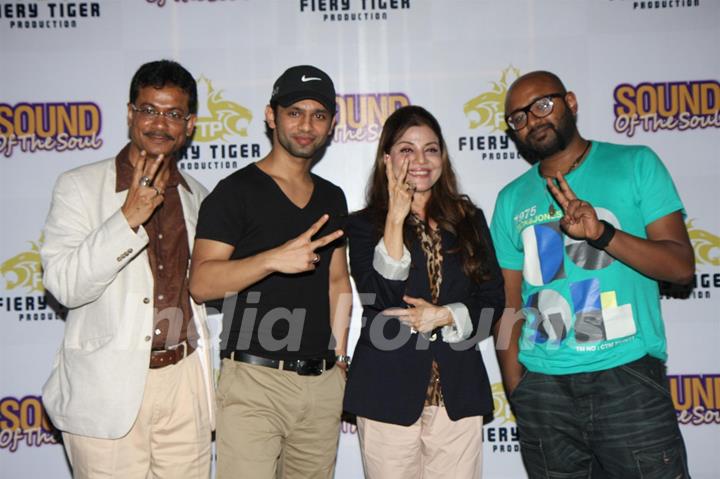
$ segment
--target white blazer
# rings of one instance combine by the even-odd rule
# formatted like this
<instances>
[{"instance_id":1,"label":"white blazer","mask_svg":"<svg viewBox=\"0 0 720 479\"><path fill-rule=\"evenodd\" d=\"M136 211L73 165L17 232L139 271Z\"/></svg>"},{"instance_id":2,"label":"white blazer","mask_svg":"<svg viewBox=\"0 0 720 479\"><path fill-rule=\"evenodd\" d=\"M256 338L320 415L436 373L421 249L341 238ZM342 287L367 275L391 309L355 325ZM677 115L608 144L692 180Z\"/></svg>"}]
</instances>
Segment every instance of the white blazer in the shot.
<instances>
[{"instance_id":1,"label":"white blazer","mask_svg":"<svg viewBox=\"0 0 720 479\"><path fill-rule=\"evenodd\" d=\"M62 174L57 181L44 231L45 239L41 251L44 285L60 303L69 308L63 342L56 356L51 374L43 389L43 403L54 425L62 431L91 437L112 439L124 436L132 427L140 408L148 369L153 321L153 279L146 250L149 238L143 226L133 233L120 209L127 195L126 191L116 192L116 166L113 158L74 169ZM199 391L196 400L208 400L211 424L214 424L214 384L205 308L191 300L195 325L200 336L197 352L205 373L205 391ZM208 191L193 178L183 175L193 193L180 186L179 190L189 243L192 249L199 208Z\"/></svg>"}]
</instances>

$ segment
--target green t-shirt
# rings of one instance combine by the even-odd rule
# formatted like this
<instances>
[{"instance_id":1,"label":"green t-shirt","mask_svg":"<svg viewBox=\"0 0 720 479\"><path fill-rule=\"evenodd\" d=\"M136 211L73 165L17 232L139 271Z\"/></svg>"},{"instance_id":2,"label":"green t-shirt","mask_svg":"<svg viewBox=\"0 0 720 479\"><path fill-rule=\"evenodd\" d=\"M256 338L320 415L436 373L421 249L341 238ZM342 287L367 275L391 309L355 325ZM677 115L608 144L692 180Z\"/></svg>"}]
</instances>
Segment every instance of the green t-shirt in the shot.
<instances>
[{"instance_id":1,"label":"green t-shirt","mask_svg":"<svg viewBox=\"0 0 720 479\"><path fill-rule=\"evenodd\" d=\"M559 227L562 211L549 192L536 164L528 171L505 187L499 195L492 220L491 232L501 268L523 271L522 297L526 318L521 336L519 360L530 371L548 374L565 374L603 370L625 364L647 354L666 360L666 343L657 282L632 269L604 252L565 235ZM588 202L596 209L598 216L626 233L646 239L646 226L660 218L676 211L685 211L669 173L655 153L646 147L593 142L588 156L566 179L578 198Z\"/></svg>"}]
</instances>

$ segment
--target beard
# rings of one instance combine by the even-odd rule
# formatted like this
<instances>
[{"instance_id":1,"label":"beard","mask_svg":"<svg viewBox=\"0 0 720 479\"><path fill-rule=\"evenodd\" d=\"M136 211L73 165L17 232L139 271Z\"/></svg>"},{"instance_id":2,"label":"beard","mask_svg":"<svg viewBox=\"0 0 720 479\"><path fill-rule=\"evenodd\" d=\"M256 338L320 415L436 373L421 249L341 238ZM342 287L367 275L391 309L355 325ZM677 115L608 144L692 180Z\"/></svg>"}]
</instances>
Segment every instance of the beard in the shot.
<instances>
[{"instance_id":1,"label":"beard","mask_svg":"<svg viewBox=\"0 0 720 479\"><path fill-rule=\"evenodd\" d=\"M284 137L279 136L278 139L281 146L293 156L300 158L307 159L313 159L316 154L323 146L312 143L306 146L295 145L288 139Z\"/></svg>"},{"instance_id":2,"label":"beard","mask_svg":"<svg viewBox=\"0 0 720 479\"><path fill-rule=\"evenodd\" d=\"M329 143L329 137L323 136L306 145L301 145L294 142L291 137L290 133L283 129L279 120L276 120L276 127L273 131L273 135L277 135L277 139L280 146L293 156L304 159L311 160L320 155Z\"/></svg>"},{"instance_id":3,"label":"beard","mask_svg":"<svg viewBox=\"0 0 720 479\"><path fill-rule=\"evenodd\" d=\"M568 145L576 131L576 118L568 111L563 115L557 126L549 122L537 125L531 130L528 133L524 141L519 139L516 132L508 129L509 135L516 145L521 155L532 164L545 159L565 149ZM533 133L541 130L546 130L545 134L548 138L543 141L537 141L533 140Z\"/></svg>"}]
</instances>

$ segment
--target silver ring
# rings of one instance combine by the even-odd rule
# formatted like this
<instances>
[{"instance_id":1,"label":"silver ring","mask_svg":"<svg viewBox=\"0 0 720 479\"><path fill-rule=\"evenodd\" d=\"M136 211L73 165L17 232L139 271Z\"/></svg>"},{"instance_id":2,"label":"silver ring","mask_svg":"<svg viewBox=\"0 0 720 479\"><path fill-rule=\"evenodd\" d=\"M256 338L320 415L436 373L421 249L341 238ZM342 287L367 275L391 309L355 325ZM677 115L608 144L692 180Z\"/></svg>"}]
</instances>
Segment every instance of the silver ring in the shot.
<instances>
[{"instance_id":1,"label":"silver ring","mask_svg":"<svg viewBox=\"0 0 720 479\"><path fill-rule=\"evenodd\" d=\"M139 181L140 186L147 187L149 187L152 183L152 181L150 177L146 176L142 176Z\"/></svg>"},{"instance_id":2,"label":"silver ring","mask_svg":"<svg viewBox=\"0 0 720 479\"><path fill-rule=\"evenodd\" d=\"M313 257L312 263L315 264L319 263L320 259L320 256L317 254L315 254L314 259Z\"/></svg>"},{"instance_id":3,"label":"silver ring","mask_svg":"<svg viewBox=\"0 0 720 479\"><path fill-rule=\"evenodd\" d=\"M156 192L157 196L162 195L162 194L161 190L157 187L156 186L152 186L152 187Z\"/></svg>"}]
</instances>

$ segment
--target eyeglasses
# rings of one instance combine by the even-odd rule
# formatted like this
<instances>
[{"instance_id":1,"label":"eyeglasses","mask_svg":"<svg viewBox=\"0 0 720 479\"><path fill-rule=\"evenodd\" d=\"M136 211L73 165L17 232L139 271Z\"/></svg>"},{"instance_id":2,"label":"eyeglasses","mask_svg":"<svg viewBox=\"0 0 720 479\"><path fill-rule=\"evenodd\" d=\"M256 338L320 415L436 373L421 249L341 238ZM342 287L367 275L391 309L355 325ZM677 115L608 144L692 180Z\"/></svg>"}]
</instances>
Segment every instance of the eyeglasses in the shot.
<instances>
[{"instance_id":1,"label":"eyeglasses","mask_svg":"<svg viewBox=\"0 0 720 479\"><path fill-rule=\"evenodd\" d=\"M516 110L506 116L505 120L512 130L518 131L524 128L527 124L529 111L537 118L542 118L547 116L552 113L554 105L553 98L560 98L565 96L565 93L553 93L537 99L527 106Z\"/></svg>"},{"instance_id":2,"label":"eyeglasses","mask_svg":"<svg viewBox=\"0 0 720 479\"><path fill-rule=\"evenodd\" d=\"M149 120L163 117L173 123L183 123L187 121L191 118L192 114L188 114L184 116L181 112L174 110L163 112L157 110L151 106L148 106L140 108L131 103L130 106L134 112L138 113L139 117L144 120Z\"/></svg>"}]
</instances>

